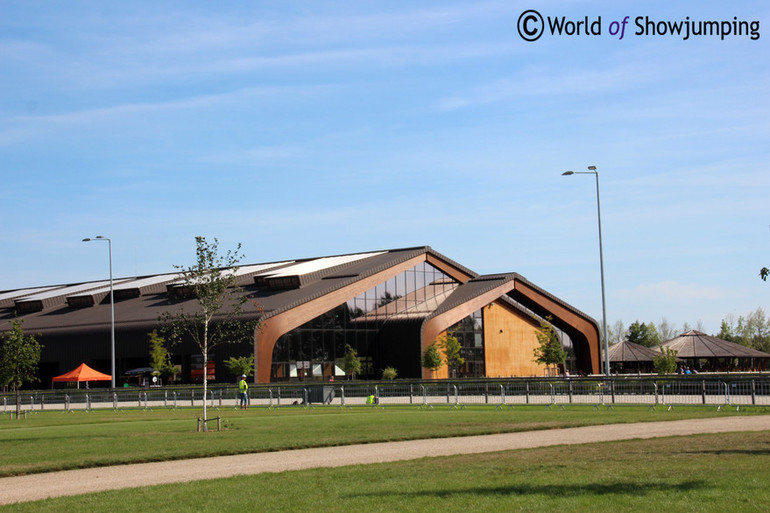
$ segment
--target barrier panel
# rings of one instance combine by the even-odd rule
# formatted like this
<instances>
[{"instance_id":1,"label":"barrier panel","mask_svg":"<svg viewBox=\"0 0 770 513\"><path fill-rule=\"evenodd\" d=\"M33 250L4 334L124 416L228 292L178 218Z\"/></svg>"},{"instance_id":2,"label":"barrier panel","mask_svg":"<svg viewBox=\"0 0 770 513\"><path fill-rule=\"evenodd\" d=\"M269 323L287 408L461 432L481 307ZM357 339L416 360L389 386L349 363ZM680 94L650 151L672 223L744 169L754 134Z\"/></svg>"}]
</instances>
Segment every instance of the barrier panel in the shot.
<instances>
[{"instance_id":1,"label":"barrier panel","mask_svg":"<svg viewBox=\"0 0 770 513\"><path fill-rule=\"evenodd\" d=\"M477 380L465 379L441 381L432 380L371 382L351 381L332 383L316 382L251 385L248 391L250 406L272 408L296 406L330 405L340 407L365 406L370 395L374 399L370 406L383 407L399 405L430 406L444 405L457 406L485 405L514 407L518 405L607 405L620 404L653 406L657 405L770 406L770 376L764 374L747 376L712 375L695 376L615 376L608 378L597 376L582 378L518 378ZM21 409L28 411L59 410L69 411L99 409L139 409L201 407L203 399L202 387L193 387L103 388L81 390L71 389L22 391L20 395ZM237 386L212 384L207 393L207 406L213 408L236 408L239 403ZM16 410L16 398L14 393L0 394L3 412Z\"/></svg>"}]
</instances>

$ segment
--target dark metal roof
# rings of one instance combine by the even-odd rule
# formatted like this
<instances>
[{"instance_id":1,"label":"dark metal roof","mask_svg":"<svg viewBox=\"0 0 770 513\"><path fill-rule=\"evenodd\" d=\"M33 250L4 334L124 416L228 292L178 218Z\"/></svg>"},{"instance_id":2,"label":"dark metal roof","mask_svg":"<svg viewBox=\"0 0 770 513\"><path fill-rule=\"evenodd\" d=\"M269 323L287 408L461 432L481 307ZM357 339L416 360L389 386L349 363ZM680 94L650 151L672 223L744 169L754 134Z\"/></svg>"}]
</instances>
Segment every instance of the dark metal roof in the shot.
<instances>
[{"instance_id":1,"label":"dark metal roof","mask_svg":"<svg viewBox=\"0 0 770 513\"><path fill-rule=\"evenodd\" d=\"M617 363L623 362L627 363L634 362L652 362L654 358L661 355L660 351L627 341L625 341L613 345L609 347L609 358L610 362Z\"/></svg>"},{"instance_id":2,"label":"dark metal roof","mask_svg":"<svg viewBox=\"0 0 770 513\"><path fill-rule=\"evenodd\" d=\"M662 344L663 347L667 347L677 351L678 358L770 358L770 354L760 351L738 344L714 337L695 330L692 330Z\"/></svg>"},{"instance_id":3,"label":"dark metal roof","mask_svg":"<svg viewBox=\"0 0 770 513\"><path fill-rule=\"evenodd\" d=\"M244 316L250 318L269 317L296 307L418 256L429 254L466 275L477 276L474 272L436 252L428 246L386 250L375 255L325 269L314 271L311 279L304 275L305 282L301 287L290 289L275 289L253 283L242 286L248 298L258 303L261 308L245 306ZM73 308L67 305L65 296L61 296L59 304L48 306L41 311L23 315L25 332L34 333L57 333L103 331L110 322L110 310L109 301L96 302L93 306L82 308ZM192 310L197 303L194 299L174 299L164 291L146 290L137 297L116 298L115 309L115 323L122 329L151 329L157 325L163 313L176 311L181 307ZM17 315L13 307L0 308L0 332L10 328L9 321ZM310 261L314 259L300 259L293 262Z\"/></svg>"}]
</instances>

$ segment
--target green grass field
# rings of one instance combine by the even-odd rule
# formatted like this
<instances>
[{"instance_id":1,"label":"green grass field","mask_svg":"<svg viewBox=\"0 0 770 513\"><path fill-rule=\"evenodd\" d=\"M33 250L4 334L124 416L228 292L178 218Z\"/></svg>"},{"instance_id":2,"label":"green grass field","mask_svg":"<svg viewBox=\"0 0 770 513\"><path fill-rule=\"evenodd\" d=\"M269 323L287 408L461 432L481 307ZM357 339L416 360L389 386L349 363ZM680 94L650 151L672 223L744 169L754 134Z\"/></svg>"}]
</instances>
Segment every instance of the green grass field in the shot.
<instances>
[{"instance_id":1,"label":"green grass field","mask_svg":"<svg viewBox=\"0 0 770 513\"><path fill-rule=\"evenodd\" d=\"M24 420L0 420L0 476L5 476L77 468L233 454L373 442L496 433L602 424L684 419L739 414L733 409L718 413L714 407L691 407L652 411L645 407L621 406L611 409L576 406L548 409L542 406L518 407L512 410L498 410L493 407L478 406L457 410L445 407L422 410L415 407L345 408L320 407L307 410L296 408L211 411L214 416L221 415L224 429L220 432L196 433L198 410L139 410L80 412L44 412L30 415ZM742 409L740 414L764 413L766 408Z\"/></svg>"},{"instance_id":2,"label":"green grass field","mask_svg":"<svg viewBox=\"0 0 770 513\"><path fill-rule=\"evenodd\" d=\"M294 511L353 512L507 512L511 511L606 512L766 512L770 496L770 432L679 437L557 447L415 460L406 462L266 474L107 492L0 507L0 511L28 512L53 511L59 512L108 511L112 513L143 511L164 512L194 511L199 512L242 511L275 512Z\"/></svg>"}]
</instances>

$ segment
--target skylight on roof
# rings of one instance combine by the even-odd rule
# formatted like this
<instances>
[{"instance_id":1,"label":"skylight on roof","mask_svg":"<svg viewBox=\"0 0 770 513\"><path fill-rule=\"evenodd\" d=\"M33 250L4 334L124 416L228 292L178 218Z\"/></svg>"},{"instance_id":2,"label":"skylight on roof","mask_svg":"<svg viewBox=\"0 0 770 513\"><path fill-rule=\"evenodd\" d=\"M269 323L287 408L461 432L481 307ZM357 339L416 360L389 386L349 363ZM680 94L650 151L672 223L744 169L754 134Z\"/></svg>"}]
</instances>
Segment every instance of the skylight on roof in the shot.
<instances>
[{"instance_id":1,"label":"skylight on roof","mask_svg":"<svg viewBox=\"0 0 770 513\"><path fill-rule=\"evenodd\" d=\"M261 275L267 277L274 278L290 276L301 276L337 266L358 261L367 258L383 254L386 252L375 252L373 253L367 253L348 255L344 255L333 257L323 257L304 262L299 263L271 272L267 272Z\"/></svg>"},{"instance_id":2,"label":"skylight on roof","mask_svg":"<svg viewBox=\"0 0 770 513\"><path fill-rule=\"evenodd\" d=\"M90 282L59 288L33 295L21 298L16 302L29 301L38 301L62 296L71 295L76 293L103 287L109 285L109 281L100 281L96 282ZM119 280L113 280L113 284L127 281L124 279Z\"/></svg>"}]
</instances>

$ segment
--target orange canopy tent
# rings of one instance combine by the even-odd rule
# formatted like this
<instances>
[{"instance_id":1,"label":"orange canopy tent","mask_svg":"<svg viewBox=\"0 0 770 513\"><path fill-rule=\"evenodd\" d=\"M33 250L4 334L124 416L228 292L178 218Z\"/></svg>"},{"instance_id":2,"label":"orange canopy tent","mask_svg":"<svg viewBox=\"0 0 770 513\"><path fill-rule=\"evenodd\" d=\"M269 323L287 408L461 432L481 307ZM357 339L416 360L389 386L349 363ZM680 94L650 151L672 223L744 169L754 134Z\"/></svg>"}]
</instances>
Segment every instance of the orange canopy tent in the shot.
<instances>
[{"instance_id":1,"label":"orange canopy tent","mask_svg":"<svg viewBox=\"0 0 770 513\"><path fill-rule=\"evenodd\" d=\"M79 388L79 383L85 381L111 381L112 377L110 375L102 373L91 368L83 363L75 369L62 375L54 377L51 381L56 382L77 382Z\"/></svg>"}]
</instances>

